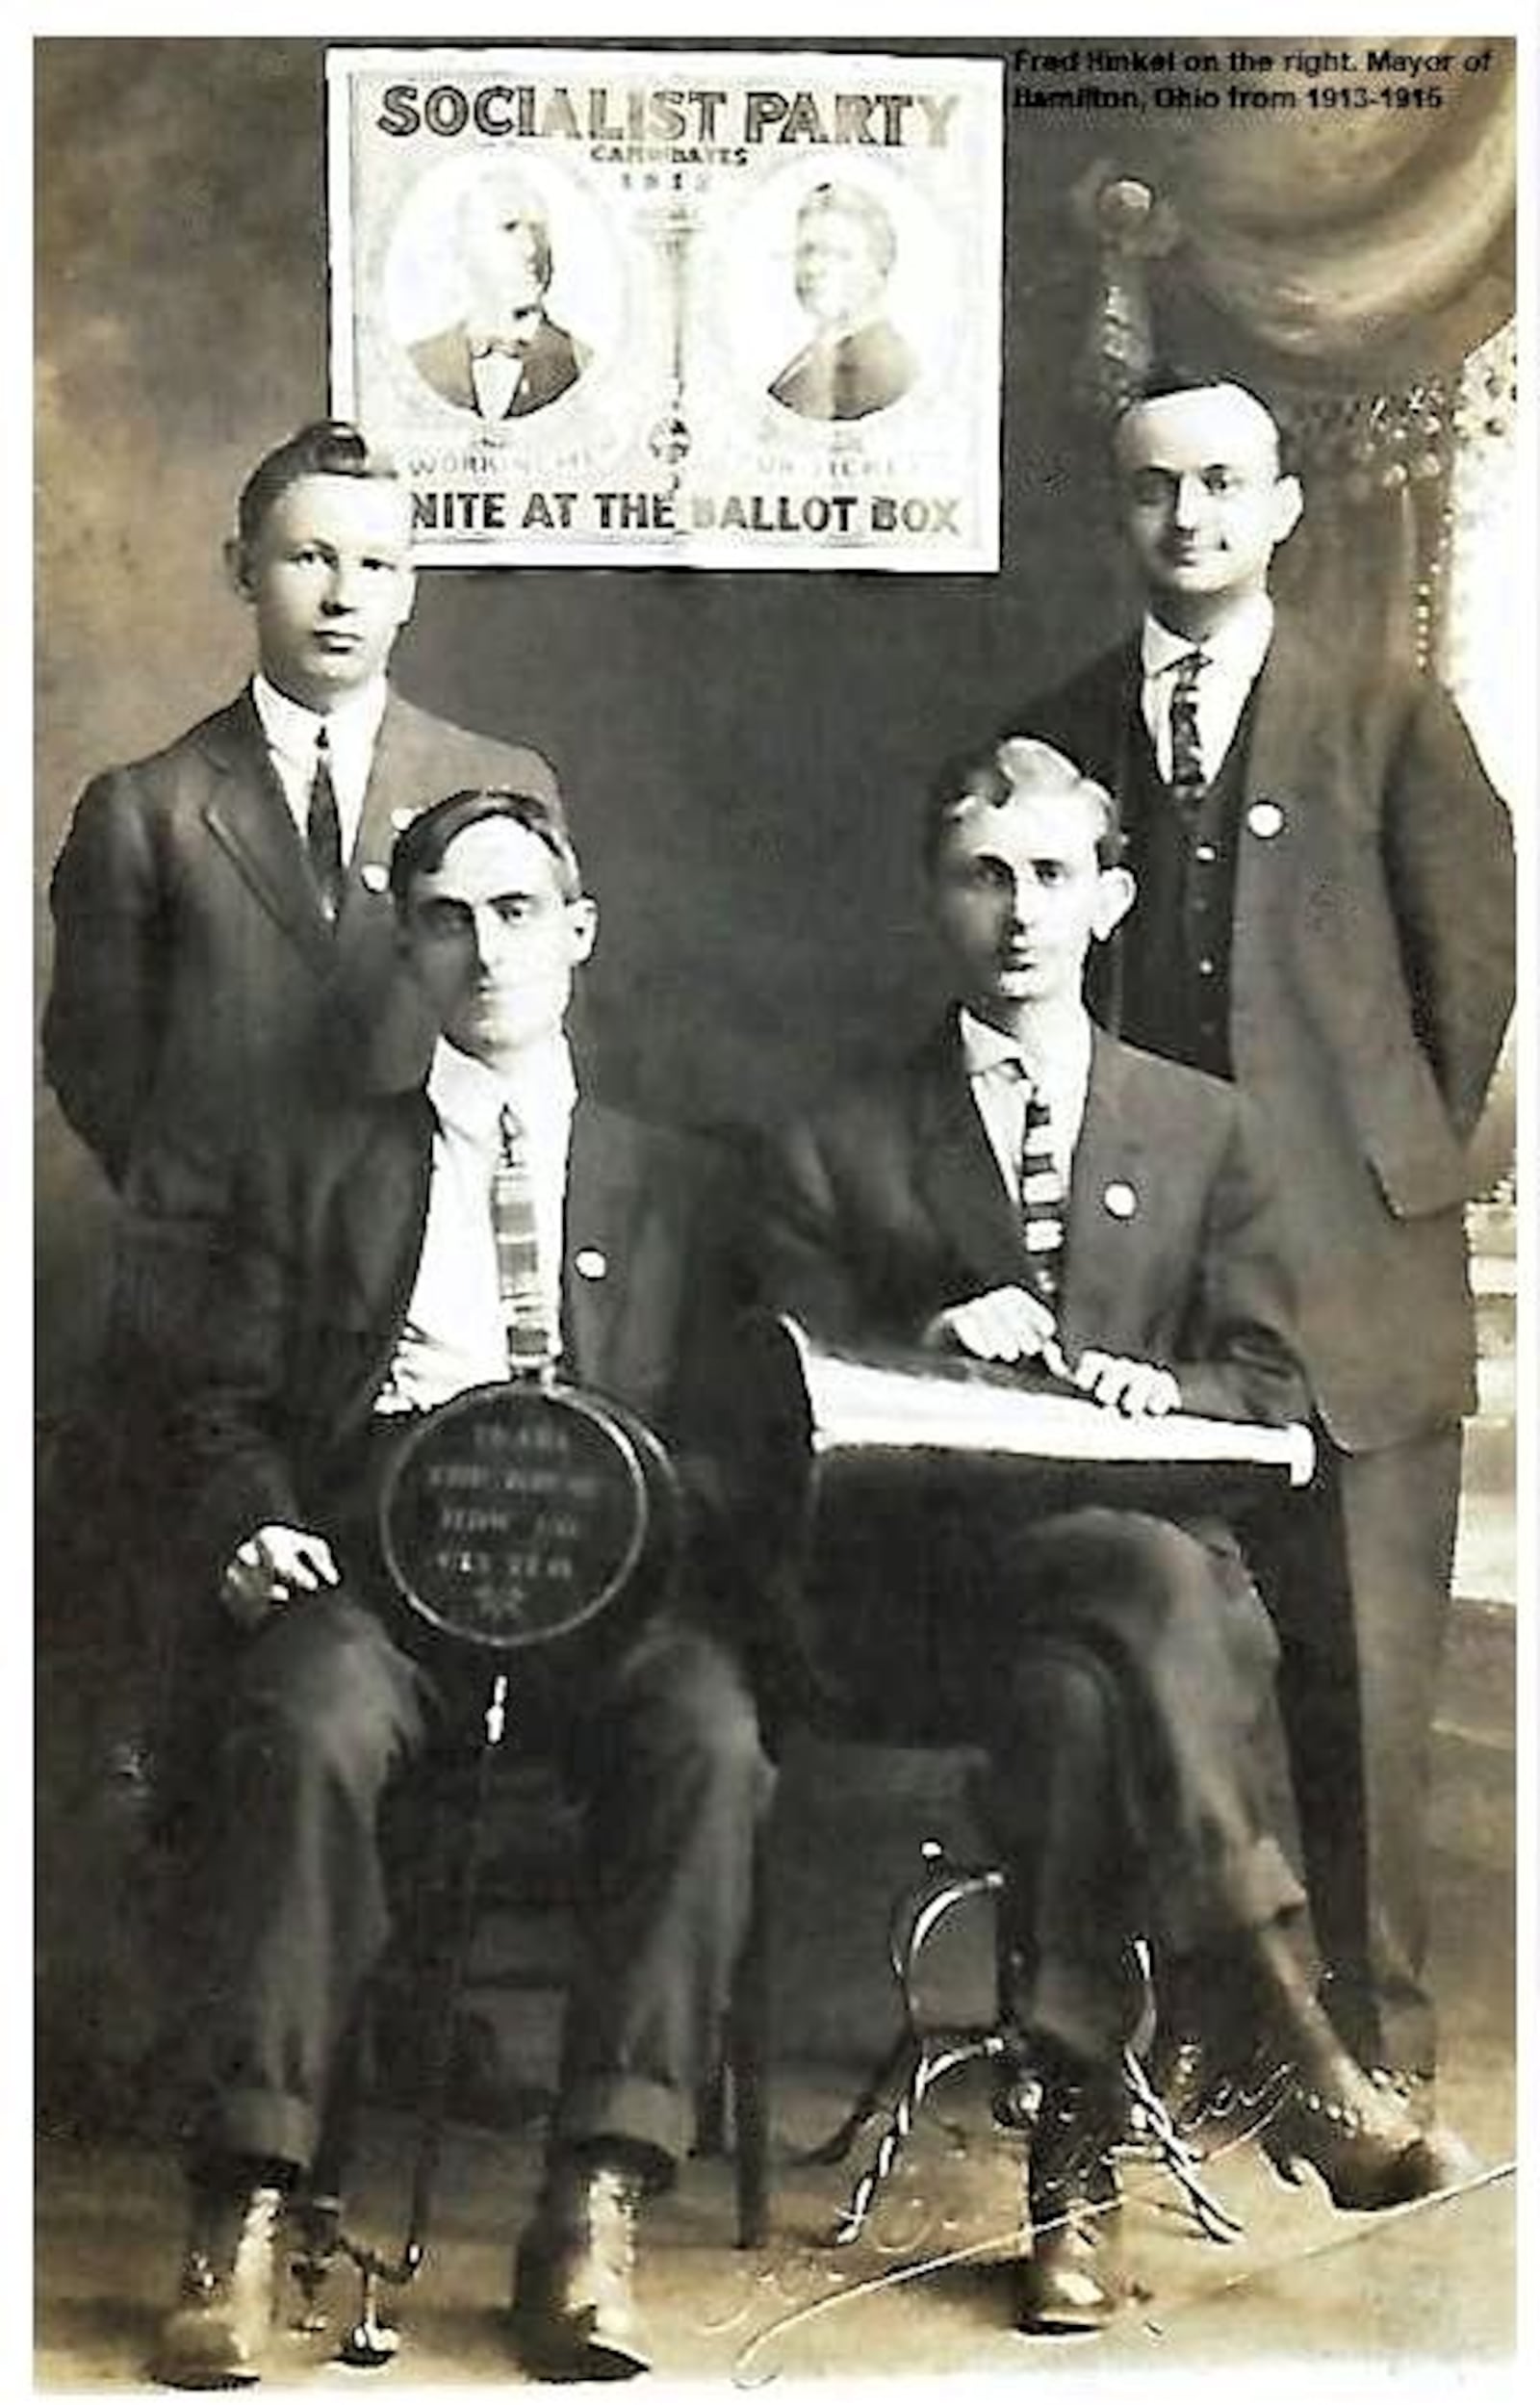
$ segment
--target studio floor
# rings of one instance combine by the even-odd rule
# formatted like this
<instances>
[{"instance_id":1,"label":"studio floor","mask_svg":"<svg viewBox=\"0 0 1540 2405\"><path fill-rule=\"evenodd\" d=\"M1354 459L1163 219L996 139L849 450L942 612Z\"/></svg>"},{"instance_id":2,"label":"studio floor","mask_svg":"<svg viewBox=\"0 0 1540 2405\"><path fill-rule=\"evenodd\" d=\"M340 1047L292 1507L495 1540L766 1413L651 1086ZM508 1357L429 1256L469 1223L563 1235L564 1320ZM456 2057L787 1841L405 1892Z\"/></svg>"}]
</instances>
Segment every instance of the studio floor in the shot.
<instances>
[{"instance_id":1,"label":"studio floor","mask_svg":"<svg viewBox=\"0 0 1540 2405\"><path fill-rule=\"evenodd\" d=\"M1144 2375L1282 2381L1285 2395L1361 2397L1421 2374L1434 2396L1507 2394L1516 2342L1514 1613L1505 1598L1458 1606L1437 1744L1435 1977L1445 2014L1444 2108L1479 2154L1483 2176L1462 2190L1387 2214L1339 2214L1314 2178L1287 2187L1252 2142L1220 2144L1206 2175L1245 2235L1228 2245L1199 2236L1167 2179L1147 2161L1126 2171L1123 2249L1135 2294L1115 2327L1095 2340L1025 2339L1014 2330L1010 2260L1019 2181L1014 2143L993 2132L985 2090L965 2072L936 2089L860 2239L836 2249L828 2238L864 2153L841 2166L808 2162L897 2026L886 1951L888 1902L918 1873L925 1841L970 1852L961 1757L802 1745L784 1771L774 1844L775 2027L773 2231L762 2254L734 2249L731 2167L700 2159L646 2217L639 2285L661 2380L740 2387L876 2377L934 2385L967 2375ZM425 2267L388 2307L402 2335L394 2364L362 2371L334 2360L357 2307L356 2282L338 2272L327 2285L323 2330L284 2330L270 2385L365 2393L520 2382L502 2329L512 2239L533 2193L554 2025L552 1998L494 2001L504 2090L498 2116L453 2122L437 2187ZM35 2386L53 2392L142 2390L147 2345L172 2288L183 2229L175 2158L128 2101L116 2115L46 2115L37 2159ZM379 2105L369 2113L350 2213L357 2232L391 2252L402 2236L415 2125L409 2112ZM926 2005L946 2022L982 2015L989 1994L988 1907L965 1906L937 1947Z\"/></svg>"}]
</instances>

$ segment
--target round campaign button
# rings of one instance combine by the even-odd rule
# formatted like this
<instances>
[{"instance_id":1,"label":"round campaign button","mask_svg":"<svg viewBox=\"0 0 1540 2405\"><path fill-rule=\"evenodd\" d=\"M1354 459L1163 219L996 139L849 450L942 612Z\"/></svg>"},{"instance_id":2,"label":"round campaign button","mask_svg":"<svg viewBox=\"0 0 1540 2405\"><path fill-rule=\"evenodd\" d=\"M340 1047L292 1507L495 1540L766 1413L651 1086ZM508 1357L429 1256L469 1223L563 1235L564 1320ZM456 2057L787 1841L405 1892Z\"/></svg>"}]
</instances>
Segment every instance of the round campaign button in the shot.
<instances>
[{"instance_id":1,"label":"round campaign button","mask_svg":"<svg viewBox=\"0 0 1540 2405\"><path fill-rule=\"evenodd\" d=\"M1283 831L1285 822L1283 811L1277 804L1270 800L1259 800L1250 807L1247 815L1247 822L1250 829L1258 838L1266 840L1273 839Z\"/></svg>"},{"instance_id":2,"label":"round campaign button","mask_svg":"<svg viewBox=\"0 0 1540 2405\"><path fill-rule=\"evenodd\" d=\"M382 893L387 891L389 878L387 866L376 863L365 863L360 871L363 885L370 892Z\"/></svg>"},{"instance_id":3,"label":"round campaign button","mask_svg":"<svg viewBox=\"0 0 1540 2405\"><path fill-rule=\"evenodd\" d=\"M1138 1208L1138 1198L1133 1187L1121 1180L1109 1183L1102 1198L1104 1207L1111 1216L1123 1220L1132 1219Z\"/></svg>"},{"instance_id":4,"label":"round campaign button","mask_svg":"<svg viewBox=\"0 0 1540 2405\"><path fill-rule=\"evenodd\" d=\"M608 1266L607 1259L603 1253L596 1248L581 1248L574 1255L574 1267L578 1275L585 1280L593 1281L603 1280L606 1277Z\"/></svg>"}]
</instances>

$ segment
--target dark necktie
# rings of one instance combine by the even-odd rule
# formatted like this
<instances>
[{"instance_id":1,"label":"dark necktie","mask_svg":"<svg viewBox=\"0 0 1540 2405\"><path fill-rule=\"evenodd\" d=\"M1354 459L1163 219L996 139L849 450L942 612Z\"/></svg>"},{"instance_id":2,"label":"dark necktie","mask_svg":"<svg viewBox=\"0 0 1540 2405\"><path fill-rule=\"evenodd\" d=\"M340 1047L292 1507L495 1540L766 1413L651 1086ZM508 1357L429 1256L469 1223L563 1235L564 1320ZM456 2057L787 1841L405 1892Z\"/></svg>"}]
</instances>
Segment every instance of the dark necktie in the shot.
<instances>
[{"instance_id":1,"label":"dark necktie","mask_svg":"<svg viewBox=\"0 0 1540 2405\"><path fill-rule=\"evenodd\" d=\"M309 861L321 905L328 920L335 920L340 907L343 886L341 822L330 770L327 730L323 723L318 735L315 764L307 807L306 840Z\"/></svg>"},{"instance_id":2,"label":"dark necktie","mask_svg":"<svg viewBox=\"0 0 1540 2405\"><path fill-rule=\"evenodd\" d=\"M1051 1306L1056 1304L1060 1288L1064 1247L1064 1191L1053 1150L1050 1113L1036 1088L1029 1086L1026 1099L1018 1183L1020 1222L1028 1258L1027 1286L1034 1297Z\"/></svg>"},{"instance_id":3,"label":"dark necktie","mask_svg":"<svg viewBox=\"0 0 1540 2405\"><path fill-rule=\"evenodd\" d=\"M1179 659L1171 689L1169 711L1170 753L1170 789L1174 798L1182 805L1194 805L1202 797L1206 785L1197 711L1197 685L1200 673L1208 663L1208 656L1196 648Z\"/></svg>"},{"instance_id":4,"label":"dark necktie","mask_svg":"<svg viewBox=\"0 0 1540 2405\"><path fill-rule=\"evenodd\" d=\"M499 1286L511 1375L536 1375L554 1358L557 1349L542 1276L532 1172L525 1128L511 1108L504 1106L500 1117L500 1148L492 1177L492 1214Z\"/></svg>"}]
</instances>

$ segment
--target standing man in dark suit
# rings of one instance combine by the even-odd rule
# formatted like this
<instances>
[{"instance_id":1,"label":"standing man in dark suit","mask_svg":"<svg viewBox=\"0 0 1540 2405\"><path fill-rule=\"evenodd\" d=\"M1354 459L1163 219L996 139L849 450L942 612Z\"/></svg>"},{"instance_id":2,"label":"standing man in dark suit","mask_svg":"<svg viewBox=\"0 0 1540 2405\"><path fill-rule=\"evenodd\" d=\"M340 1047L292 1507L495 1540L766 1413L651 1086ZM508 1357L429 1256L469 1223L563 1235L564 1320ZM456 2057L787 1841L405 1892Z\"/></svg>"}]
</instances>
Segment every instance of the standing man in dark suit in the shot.
<instances>
[{"instance_id":1,"label":"standing man in dark suit","mask_svg":"<svg viewBox=\"0 0 1540 2405\"><path fill-rule=\"evenodd\" d=\"M555 803L555 779L543 758L436 719L396 694L386 681L391 650L414 605L409 492L354 427L330 421L303 427L259 462L244 485L225 563L255 622L257 668L245 689L153 757L99 775L83 794L52 878L55 967L42 1030L44 1069L64 1111L120 1198L116 1332L127 1341L141 1409L145 1370L174 1384L176 1353L204 1317L208 1232L221 1210L232 1146L264 1111L280 1113L310 1071L320 1038L341 1050L363 1044L398 977L386 868L394 836L425 797L470 782L507 782Z\"/></svg>"},{"instance_id":2,"label":"standing man in dark suit","mask_svg":"<svg viewBox=\"0 0 1540 2405\"><path fill-rule=\"evenodd\" d=\"M1437 2033L1424 1974L1428 1933L1426 1830L1432 1725L1449 1605L1464 1413L1475 1407L1475 1337L1462 1213L1471 1183L1467 1154L1513 1001L1514 894L1511 828L1450 700L1431 679L1355 666L1269 596L1270 560L1303 507L1267 407L1236 383L1161 378L1120 414L1113 440L1124 527L1148 595L1141 630L1012 722L1063 746L1118 795L1140 893L1091 995L1098 1015L1131 1041L1232 1080L1256 1106L1299 1295L1301 1353L1319 1416L1322 1475L1258 1566L1285 1638L1285 1695L1332 2015L1362 2061L1406 2085L1431 2126Z\"/></svg>"},{"instance_id":3,"label":"standing man in dark suit","mask_svg":"<svg viewBox=\"0 0 1540 2405\"><path fill-rule=\"evenodd\" d=\"M592 950L598 919L558 820L543 798L500 789L459 792L423 813L397 842L391 873L402 945L440 1031L424 1077L361 1062L345 1092L260 1134L238 1202L220 1314L181 1419L196 1484L191 1539L228 1625L207 1881L206 1995L198 2018L205 2080L192 2154L193 2223L180 2303L163 2330L156 2369L173 2385L199 2387L256 2377L270 2311L273 2222L313 2157L340 2039L387 1934L380 1806L455 1709L455 1666L392 1599L374 1535L381 1478L411 1416L527 1362L629 1404L678 1446L687 1444L693 1329L711 1308L713 1244L707 1179L684 1141L604 1109L578 1092L564 1027L574 970ZM694 2098L719 2030L747 1912L754 1831L771 1781L743 1676L706 1619L704 1576L685 1573L680 1594L583 1657L581 1681L548 1694L588 1807L587 1876L544 2199L520 2247L515 2308L520 2343L534 2368L599 2378L646 2366L630 2289L632 2225L640 2198L667 2184L688 2143ZM513 1288L499 1254L495 1173L518 1151L533 1243Z\"/></svg>"},{"instance_id":4,"label":"standing man in dark suit","mask_svg":"<svg viewBox=\"0 0 1540 2405\"><path fill-rule=\"evenodd\" d=\"M492 422L534 414L564 395L577 382L590 356L588 349L548 315L547 298L554 266L550 227L543 206L518 172L495 161L462 196L457 223L460 262L468 291L467 314L410 346L412 366L443 400Z\"/></svg>"},{"instance_id":5,"label":"standing man in dark suit","mask_svg":"<svg viewBox=\"0 0 1540 2405\"><path fill-rule=\"evenodd\" d=\"M1099 2328L1117 2302L1108 2251L1097 2251L1116 2191L1110 2149L1122 2122L1117 2052L1132 2020L1123 1952L1136 1931L1150 1937L1166 1993L1183 1992L1225 2055L1254 2040L1294 2072L1265 2141L1279 2159L1314 2162L1339 2205L1367 2210L1427 2191L1436 2175L1404 2101L1375 2089L1346 2053L1313 1996L1306 1900L1272 1832L1267 1781L1276 1642L1232 1534L1216 1518L1085 1507L1040 1519L994 1489L986 1511L957 1503L896 1518L885 1531L931 1598L923 1622L882 1632L884 1711L910 1668L908 1736L989 1747L988 1815L1007 1865L1014 2020L1045 2086L1028 2163L1033 2253L1023 2271L1021 2320L1029 2330ZM764 1299L835 1343L925 1345L1053 1377L1117 1413L1287 1421L1305 1400L1289 1342L1289 1287L1243 1106L1221 1083L1136 1051L1093 1028L1080 996L1088 948L1110 938L1133 900L1111 797L1045 744L1011 739L939 782L929 832L932 912L960 973L961 1003L918 1053L791 1130L765 1180L759 1262Z\"/></svg>"}]
</instances>

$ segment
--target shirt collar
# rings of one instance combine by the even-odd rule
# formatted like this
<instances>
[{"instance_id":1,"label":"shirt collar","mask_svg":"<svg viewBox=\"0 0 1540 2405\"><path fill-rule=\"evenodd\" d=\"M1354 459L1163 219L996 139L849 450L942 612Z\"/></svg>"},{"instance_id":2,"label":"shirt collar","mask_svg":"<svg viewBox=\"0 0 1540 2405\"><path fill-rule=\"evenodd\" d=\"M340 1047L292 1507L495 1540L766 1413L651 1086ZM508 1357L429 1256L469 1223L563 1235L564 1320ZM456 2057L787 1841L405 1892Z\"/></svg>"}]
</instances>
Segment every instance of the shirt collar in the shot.
<instances>
[{"instance_id":1,"label":"shirt collar","mask_svg":"<svg viewBox=\"0 0 1540 2405\"><path fill-rule=\"evenodd\" d=\"M553 1132L564 1127L576 1104L578 1086L570 1047L564 1035L558 1034L548 1043L529 1047L509 1076L502 1074L441 1038L435 1047L426 1080L426 1095L442 1126L486 1148L493 1145L501 1109L510 1104L526 1125Z\"/></svg>"},{"instance_id":2,"label":"shirt collar","mask_svg":"<svg viewBox=\"0 0 1540 2405\"><path fill-rule=\"evenodd\" d=\"M964 1067L970 1078L981 1077L1008 1065L1018 1064L1033 1084L1050 1092L1068 1092L1083 1084L1089 1068L1091 1036L1089 1018L1083 1011L1075 1022L1074 1042L1065 1045L1052 1061L1035 1052L1029 1042L1010 1036L976 1016L964 1006L959 1010L959 1027Z\"/></svg>"},{"instance_id":3,"label":"shirt collar","mask_svg":"<svg viewBox=\"0 0 1540 2405\"><path fill-rule=\"evenodd\" d=\"M284 694L259 670L252 678L252 697L269 747L283 760L308 771L313 763L320 730L324 724L332 756L362 761L366 769L386 706L388 686L384 676L373 678L323 717Z\"/></svg>"},{"instance_id":4,"label":"shirt collar","mask_svg":"<svg viewBox=\"0 0 1540 2405\"><path fill-rule=\"evenodd\" d=\"M1150 612L1145 614L1142 634L1142 665L1147 680L1160 677L1197 649L1230 675L1248 684L1257 674L1270 645L1274 620L1274 607L1269 595L1256 593L1240 602L1200 643L1171 631Z\"/></svg>"}]
</instances>

